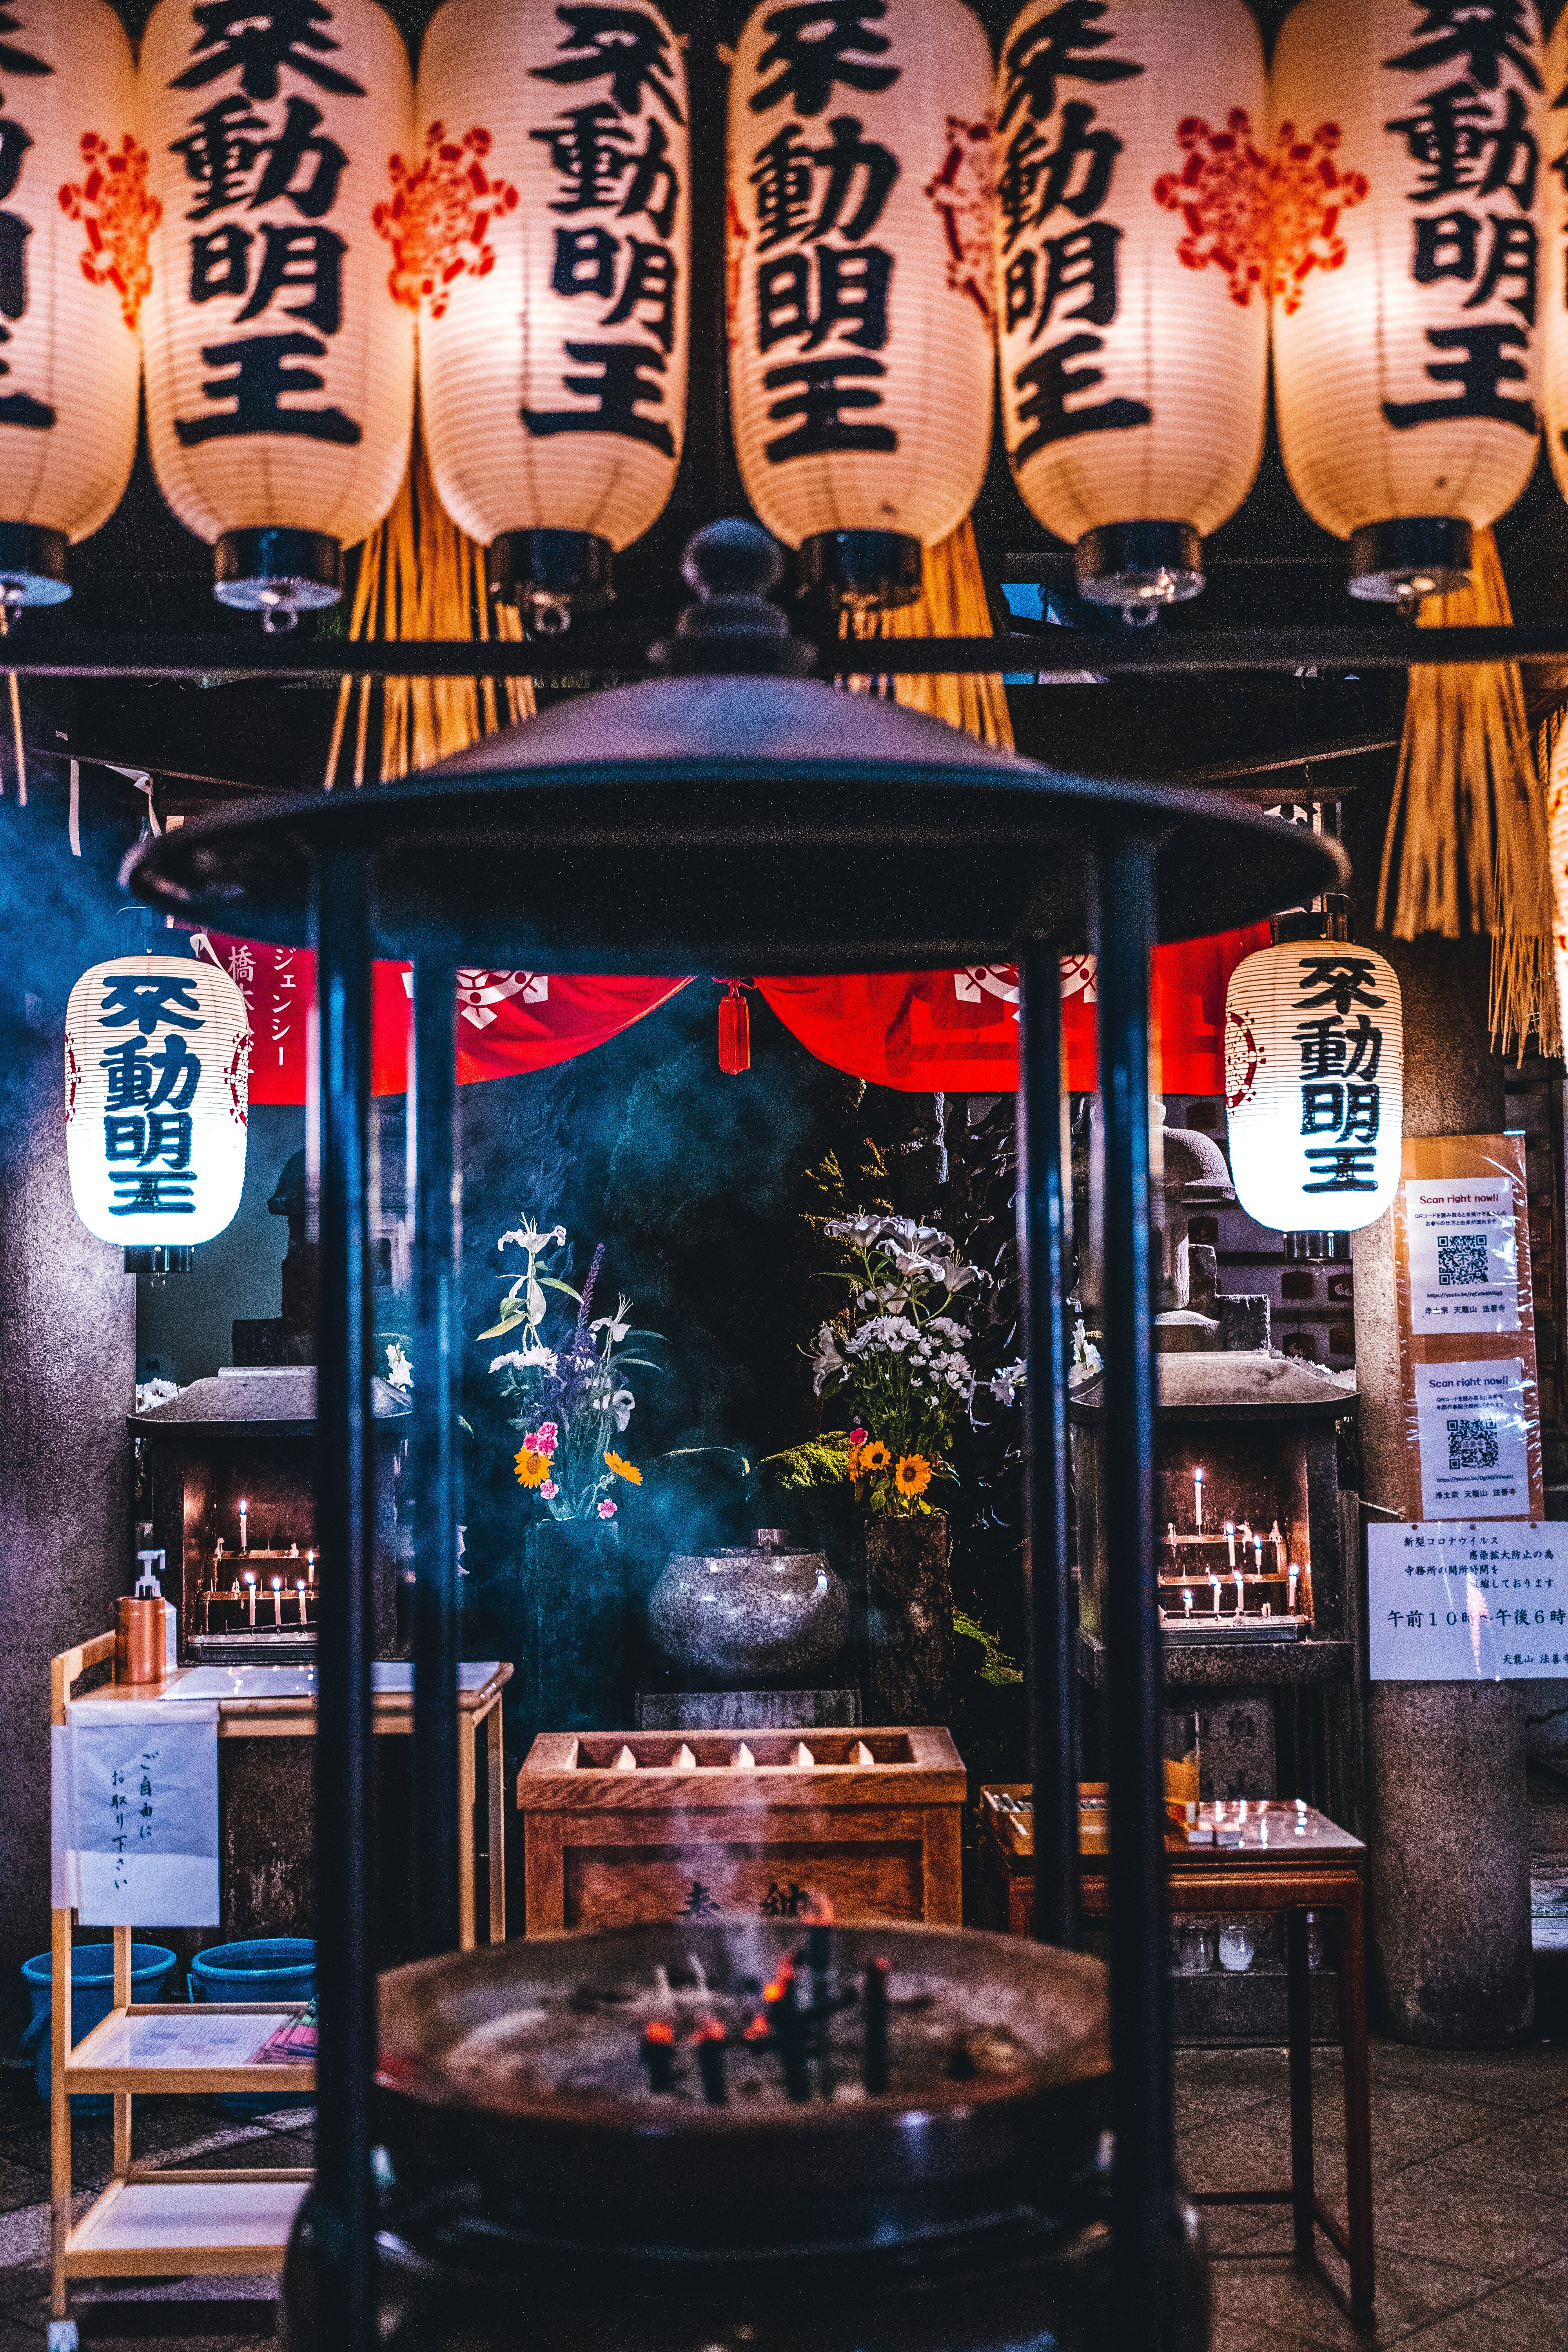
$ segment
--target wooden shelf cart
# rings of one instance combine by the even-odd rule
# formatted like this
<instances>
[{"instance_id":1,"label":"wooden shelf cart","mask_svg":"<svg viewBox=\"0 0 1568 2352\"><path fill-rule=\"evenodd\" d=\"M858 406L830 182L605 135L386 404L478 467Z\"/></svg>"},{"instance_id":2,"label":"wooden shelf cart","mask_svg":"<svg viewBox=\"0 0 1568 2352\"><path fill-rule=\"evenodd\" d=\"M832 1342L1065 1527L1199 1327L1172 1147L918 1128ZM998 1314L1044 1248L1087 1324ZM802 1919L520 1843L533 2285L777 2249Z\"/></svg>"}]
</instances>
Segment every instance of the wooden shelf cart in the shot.
<instances>
[{"instance_id":1,"label":"wooden shelf cart","mask_svg":"<svg viewBox=\"0 0 1568 2352\"><path fill-rule=\"evenodd\" d=\"M82 2278L276 2273L279 2269L295 2213L311 2175L307 2169L189 2169L138 2164L132 2155L133 2099L153 2095L282 2096L314 2091L313 2065L202 2063L197 2034L175 2053L142 2021L258 2019L257 2041L298 2011L299 2003L220 2004L209 2012L184 2003L142 2004L131 2000L132 1927L113 1927L113 1997L109 2015L76 2047L71 2046L73 1909L52 1912L51 2274L50 2352L78 2352L78 2329L68 2312L70 2283ZM501 1694L512 1670L505 1663L466 1668L458 1705L468 1736L459 1741L460 1916L462 1949L477 1943L475 1852L469 1829L478 1789L474 1734L486 1727L489 1941L505 1939ZM111 2179L79 2221L71 2220L71 2094L108 2094L112 2097L113 2145ZM218 1739L313 1737L315 1699L292 1696L221 1699ZM51 1725L64 1727L73 1684L95 1666L112 1662L115 1636L109 1632L51 1660ZM374 1715L378 1734L409 1735L413 1727L412 1691L376 1691ZM91 1696L144 1702L169 1694L181 1675L156 1685L108 1685Z\"/></svg>"}]
</instances>

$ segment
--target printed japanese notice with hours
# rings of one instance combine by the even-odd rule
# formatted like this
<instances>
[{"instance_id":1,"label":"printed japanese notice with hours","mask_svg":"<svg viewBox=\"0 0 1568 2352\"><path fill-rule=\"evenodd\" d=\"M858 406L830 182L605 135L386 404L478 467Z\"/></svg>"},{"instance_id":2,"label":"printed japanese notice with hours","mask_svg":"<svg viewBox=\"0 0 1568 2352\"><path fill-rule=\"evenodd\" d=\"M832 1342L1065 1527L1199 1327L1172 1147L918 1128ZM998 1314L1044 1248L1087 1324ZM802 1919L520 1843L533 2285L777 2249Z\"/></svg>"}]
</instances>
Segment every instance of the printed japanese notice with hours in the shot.
<instances>
[{"instance_id":1,"label":"printed japanese notice with hours","mask_svg":"<svg viewBox=\"0 0 1568 2352\"><path fill-rule=\"evenodd\" d=\"M1519 1520L1506 1524L1449 1519L1370 1526L1368 1530L1369 1658L1371 1679L1406 1681L1559 1677L1568 1675L1568 1531L1563 1524Z\"/></svg>"}]
</instances>

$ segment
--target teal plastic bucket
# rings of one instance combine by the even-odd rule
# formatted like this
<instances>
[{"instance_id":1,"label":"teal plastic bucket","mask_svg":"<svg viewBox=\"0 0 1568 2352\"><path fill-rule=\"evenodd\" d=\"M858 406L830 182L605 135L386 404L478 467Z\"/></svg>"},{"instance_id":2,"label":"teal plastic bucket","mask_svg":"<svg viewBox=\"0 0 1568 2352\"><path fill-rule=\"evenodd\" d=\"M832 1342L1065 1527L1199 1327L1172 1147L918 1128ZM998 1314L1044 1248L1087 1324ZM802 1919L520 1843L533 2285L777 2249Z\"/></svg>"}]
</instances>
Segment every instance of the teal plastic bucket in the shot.
<instances>
[{"instance_id":1,"label":"teal plastic bucket","mask_svg":"<svg viewBox=\"0 0 1568 2352\"><path fill-rule=\"evenodd\" d=\"M113 2000L113 1944L96 1944L73 1947L71 2013L73 2047L108 2014ZM22 2038L21 2050L36 2052L35 2080L39 2097L48 2100L51 2089L52 1955L46 1952L25 1960L20 1969L32 2004L32 2016ZM132 1944L132 2001L156 2002L176 1959L175 1952L154 1944ZM75 2112L106 2112L111 2104L108 2095L74 2095L71 2105Z\"/></svg>"},{"instance_id":2,"label":"teal plastic bucket","mask_svg":"<svg viewBox=\"0 0 1568 2352\"><path fill-rule=\"evenodd\" d=\"M213 1948L194 1956L187 1981L191 2001L306 2003L315 1996L315 1944L312 1938L258 1938Z\"/></svg>"},{"instance_id":3,"label":"teal plastic bucket","mask_svg":"<svg viewBox=\"0 0 1568 2352\"><path fill-rule=\"evenodd\" d=\"M194 1957L187 1980L192 2002L274 2001L304 2005L315 1995L315 1943L311 1938L256 1938L213 1948ZM219 2103L233 2113L247 2115L314 2105L310 2094L225 2095Z\"/></svg>"}]
</instances>

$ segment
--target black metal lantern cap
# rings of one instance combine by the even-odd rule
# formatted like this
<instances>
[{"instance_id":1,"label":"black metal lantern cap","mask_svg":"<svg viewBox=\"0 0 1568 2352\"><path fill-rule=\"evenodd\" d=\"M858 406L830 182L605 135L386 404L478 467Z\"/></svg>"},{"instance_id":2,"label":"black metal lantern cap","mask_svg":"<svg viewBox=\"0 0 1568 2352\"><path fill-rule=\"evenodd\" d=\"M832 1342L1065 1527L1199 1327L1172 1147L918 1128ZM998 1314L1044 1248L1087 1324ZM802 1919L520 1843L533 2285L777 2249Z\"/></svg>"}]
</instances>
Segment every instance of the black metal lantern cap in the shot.
<instances>
[{"instance_id":1,"label":"black metal lantern cap","mask_svg":"<svg viewBox=\"0 0 1568 2352\"><path fill-rule=\"evenodd\" d=\"M566 700L405 782L348 794L309 793L256 812L213 814L136 848L123 868L127 886L162 909L285 944L307 943L312 872L325 854L347 851L368 866L376 954L436 953L489 967L643 973L732 968L776 973L963 966L1049 938L1065 950L1089 945L1100 852L1132 835L1165 844L1157 877L1161 937L1205 936L1342 886L1347 868L1337 844L1208 794L1057 773L902 707L784 674L800 652L761 591L778 576L778 550L752 526L727 521L698 536L685 567L700 595L663 654L676 676Z\"/></svg>"},{"instance_id":2,"label":"black metal lantern cap","mask_svg":"<svg viewBox=\"0 0 1568 2352\"><path fill-rule=\"evenodd\" d=\"M923 584L923 548L918 537L893 531L836 529L808 536L799 551L799 592L823 595L836 608L868 611L892 609L918 602Z\"/></svg>"},{"instance_id":3,"label":"black metal lantern cap","mask_svg":"<svg viewBox=\"0 0 1568 2352\"><path fill-rule=\"evenodd\" d=\"M574 611L598 608L614 600L611 542L589 532L552 529L527 529L500 534L486 551L487 583L492 601L520 607L541 635L559 634L568 627Z\"/></svg>"},{"instance_id":4,"label":"black metal lantern cap","mask_svg":"<svg viewBox=\"0 0 1568 2352\"><path fill-rule=\"evenodd\" d=\"M262 613L264 627L274 634L291 629L300 612L321 609L339 602L342 589L342 552L338 541L329 535L299 529L267 527L223 532L216 544L214 597L229 607Z\"/></svg>"},{"instance_id":5,"label":"black metal lantern cap","mask_svg":"<svg viewBox=\"0 0 1568 2352\"><path fill-rule=\"evenodd\" d=\"M0 603L7 606L43 606L68 601L73 593L67 568L68 540L63 533L31 523L0 522Z\"/></svg>"},{"instance_id":6,"label":"black metal lantern cap","mask_svg":"<svg viewBox=\"0 0 1568 2352\"><path fill-rule=\"evenodd\" d=\"M1075 583L1079 595L1090 603L1121 607L1129 617L1152 620L1159 608L1195 597L1205 586L1201 539L1193 526L1180 521L1140 520L1097 528L1085 533L1075 547Z\"/></svg>"},{"instance_id":7,"label":"black metal lantern cap","mask_svg":"<svg viewBox=\"0 0 1568 2352\"><path fill-rule=\"evenodd\" d=\"M1402 604L1417 603L1426 595L1456 593L1469 584L1473 568L1473 532L1469 522L1456 518L1421 517L1395 519L1358 528L1352 535L1349 593L1359 600Z\"/></svg>"}]
</instances>

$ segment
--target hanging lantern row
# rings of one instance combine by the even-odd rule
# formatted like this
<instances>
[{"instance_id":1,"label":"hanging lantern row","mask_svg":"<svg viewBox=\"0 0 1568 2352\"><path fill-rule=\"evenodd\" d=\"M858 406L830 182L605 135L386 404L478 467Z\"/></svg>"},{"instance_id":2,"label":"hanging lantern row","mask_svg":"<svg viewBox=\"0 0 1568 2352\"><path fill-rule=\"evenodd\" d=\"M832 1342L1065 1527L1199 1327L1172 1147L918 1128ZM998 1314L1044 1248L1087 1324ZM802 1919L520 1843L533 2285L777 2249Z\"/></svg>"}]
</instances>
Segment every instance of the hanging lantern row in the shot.
<instances>
[{"instance_id":1,"label":"hanging lantern row","mask_svg":"<svg viewBox=\"0 0 1568 2352\"><path fill-rule=\"evenodd\" d=\"M726 309L734 436L748 497L813 586L850 607L912 601L921 554L963 520L984 478L997 352L1005 446L1017 488L1038 520L1075 548L1079 592L1136 615L1199 592L1204 541L1246 499L1262 451L1271 349L1282 458L1305 510L1349 544L1352 594L1398 600L1450 589L1468 576L1471 531L1496 520L1529 479L1543 404L1552 461L1568 491L1568 180L1552 150L1551 101L1568 86L1568 22L1543 48L1528 0L1299 0L1268 72L1246 0L1027 0L993 60L963 0L761 0L733 53L729 114ZM684 441L690 256L689 114L682 46L651 0L446 0L427 28L416 89L399 33L374 0L158 0L139 67L106 0L4 0L0 60L0 595L16 604L68 596L65 546L100 527L122 493L133 455L140 362L155 475L173 510L216 548L216 594L281 621L341 593L342 554L386 513L407 464L416 377L432 474L452 520L488 548L491 590L546 627L611 593L611 557L654 523L672 491Z\"/></svg>"}]
</instances>

